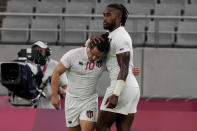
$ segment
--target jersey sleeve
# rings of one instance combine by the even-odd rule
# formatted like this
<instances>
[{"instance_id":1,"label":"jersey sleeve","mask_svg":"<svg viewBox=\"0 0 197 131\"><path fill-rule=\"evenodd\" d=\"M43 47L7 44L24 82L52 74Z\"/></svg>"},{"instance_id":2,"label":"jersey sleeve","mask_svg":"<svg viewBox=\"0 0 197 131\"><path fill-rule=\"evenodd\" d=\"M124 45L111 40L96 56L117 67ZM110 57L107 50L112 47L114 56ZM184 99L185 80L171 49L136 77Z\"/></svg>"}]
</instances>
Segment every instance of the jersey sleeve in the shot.
<instances>
[{"instance_id":1,"label":"jersey sleeve","mask_svg":"<svg viewBox=\"0 0 197 131\"><path fill-rule=\"evenodd\" d=\"M70 51L68 52L62 56L62 59L61 57L60 61L66 68L70 68L71 67L72 57L72 52Z\"/></svg>"},{"instance_id":2,"label":"jersey sleeve","mask_svg":"<svg viewBox=\"0 0 197 131\"><path fill-rule=\"evenodd\" d=\"M115 43L115 50L116 52L114 53L119 54L125 52L131 51L129 49L129 41L125 40L126 39L121 39L121 37L117 37L119 38L116 38Z\"/></svg>"}]
</instances>

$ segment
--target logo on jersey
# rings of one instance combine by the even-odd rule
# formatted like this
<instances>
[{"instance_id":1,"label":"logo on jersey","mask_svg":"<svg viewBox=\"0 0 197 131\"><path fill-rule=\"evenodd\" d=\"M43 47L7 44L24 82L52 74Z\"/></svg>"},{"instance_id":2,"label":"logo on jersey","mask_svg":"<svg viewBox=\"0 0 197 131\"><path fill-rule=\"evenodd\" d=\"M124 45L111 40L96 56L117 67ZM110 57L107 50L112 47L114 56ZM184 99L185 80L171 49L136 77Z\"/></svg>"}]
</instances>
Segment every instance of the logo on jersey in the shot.
<instances>
[{"instance_id":1,"label":"logo on jersey","mask_svg":"<svg viewBox=\"0 0 197 131\"><path fill-rule=\"evenodd\" d=\"M103 61L102 60L98 60L96 63L96 65L99 69L103 64Z\"/></svg>"},{"instance_id":2,"label":"logo on jersey","mask_svg":"<svg viewBox=\"0 0 197 131\"><path fill-rule=\"evenodd\" d=\"M93 111L89 110L86 112L86 114L88 118L92 118L93 116Z\"/></svg>"},{"instance_id":3,"label":"logo on jersey","mask_svg":"<svg viewBox=\"0 0 197 131\"><path fill-rule=\"evenodd\" d=\"M120 48L120 51L124 50L124 48Z\"/></svg>"},{"instance_id":4,"label":"logo on jersey","mask_svg":"<svg viewBox=\"0 0 197 131\"><path fill-rule=\"evenodd\" d=\"M79 61L79 65L83 65L83 62Z\"/></svg>"}]
</instances>

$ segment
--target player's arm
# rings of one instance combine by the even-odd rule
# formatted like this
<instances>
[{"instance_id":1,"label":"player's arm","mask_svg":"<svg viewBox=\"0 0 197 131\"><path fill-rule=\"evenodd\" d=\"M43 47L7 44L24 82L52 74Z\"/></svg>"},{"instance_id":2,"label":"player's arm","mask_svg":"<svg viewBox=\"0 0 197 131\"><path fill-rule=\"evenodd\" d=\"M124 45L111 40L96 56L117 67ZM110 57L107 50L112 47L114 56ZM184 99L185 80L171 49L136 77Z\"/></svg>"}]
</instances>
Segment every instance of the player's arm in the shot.
<instances>
[{"instance_id":1,"label":"player's arm","mask_svg":"<svg viewBox=\"0 0 197 131\"><path fill-rule=\"evenodd\" d=\"M128 74L129 69L130 53L131 52L123 52L125 53L116 54L117 59L120 69L117 80L113 94L107 99L106 104L108 104L107 108L115 108L118 102L118 98L125 86L125 82Z\"/></svg>"},{"instance_id":2,"label":"player's arm","mask_svg":"<svg viewBox=\"0 0 197 131\"><path fill-rule=\"evenodd\" d=\"M119 72L117 80L124 80L125 81L127 77L129 68L130 54L130 52L123 52L125 53L116 54L117 60L120 68L120 72Z\"/></svg>"},{"instance_id":3,"label":"player's arm","mask_svg":"<svg viewBox=\"0 0 197 131\"><path fill-rule=\"evenodd\" d=\"M51 83L52 93L51 102L54 106L56 109L60 109L60 103L58 95L58 92L60 80L61 73L62 74L68 69L60 62L59 62L54 71L52 77Z\"/></svg>"},{"instance_id":4,"label":"player's arm","mask_svg":"<svg viewBox=\"0 0 197 131\"><path fill-rule=\"evenodd\" d=\"M63 73L60 77L60 83L59 87L60 85L59 90L59 94L63 97L65 97L66 93L67 86L68 82L67 77L65 73Z\"/></svg>"}]
</instances>

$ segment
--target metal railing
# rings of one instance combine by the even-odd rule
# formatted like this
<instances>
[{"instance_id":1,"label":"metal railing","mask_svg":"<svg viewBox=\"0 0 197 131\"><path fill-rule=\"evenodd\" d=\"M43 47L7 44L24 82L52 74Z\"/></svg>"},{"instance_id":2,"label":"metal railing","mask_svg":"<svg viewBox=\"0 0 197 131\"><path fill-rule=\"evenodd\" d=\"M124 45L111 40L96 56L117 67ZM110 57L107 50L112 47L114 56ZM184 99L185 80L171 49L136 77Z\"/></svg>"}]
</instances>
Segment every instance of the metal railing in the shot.
<instances>
[{"instance_id":1,"label":"metal railing","mask_svg":"<svg viewBox=\"0 0 197 131\"><path fill-rule=\"evenodd\" d=\"M75 17L94 18L101 18L104 16L100 14L72 14L64 13L60 14L52 13L18 13L4 12L0 12L0 17L3 16L5 17L10 16L18 16L18 17L22 16L26 17L30 17L30 18L39 16L40 17L52 17L63 18ZM160 20L197 20L197 16L170 16L152 15L130 15L129 14L128 19L135 19L140 20L138 19L149 20L153 19L157 22L154 23L158 24ZM106 31L102 29L98 30L86 29L87 30L75 29L67 29L63 28L51 29L44 29L26 28L6 28L2 27L1 29L0 27L0 31L39 31L59 32L67 32L65 31L74 32L84 32L88 33L97 32L104 32ZM155 28L154 31L148 31L146 30L142 31L134 30L136 31L130 30L127 31L132 34L138 33L155 34L153 33L162 34L193 34L197 35L197 30L196 32L188 31L182 31L184 32L176 31L161 31ZM61 26L59 27L63 27L65 26ZM156 45L156 42L155 43Z\"/></svg>"}]
</instances>

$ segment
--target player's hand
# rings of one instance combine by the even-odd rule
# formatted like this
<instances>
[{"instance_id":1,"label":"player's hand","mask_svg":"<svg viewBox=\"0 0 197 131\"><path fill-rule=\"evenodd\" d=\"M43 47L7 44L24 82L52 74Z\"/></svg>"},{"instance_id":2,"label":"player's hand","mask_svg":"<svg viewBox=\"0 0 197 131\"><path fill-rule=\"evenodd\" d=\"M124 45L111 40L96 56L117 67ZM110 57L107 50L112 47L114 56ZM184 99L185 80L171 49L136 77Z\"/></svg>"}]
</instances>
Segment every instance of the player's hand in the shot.
<instances>
[{"instance_id":1,"label":"player's hand","mask_svg":"<svg viewBox=\"0 0 197 131\"><path fill-rule=\"evenodd\" d=\"M51 100L51 102L55 108L55 109L59 110L61 107L60 100L58 96L59 95L52 95Z\"/></svg>"},{"instance_id":2,"label":"player's hand","mask_svg":"<svg viewBox=\"0 0 197 131\"><path fill-rule=\"evenodd\" d=\"M140 67L134 67L133 66L132 71L135 76L139 75L141 70L140 71Z\"/></svg>"},{"instance_id":3,"label":"player's hand","mask_svg":"<svg viewBox=\"0 0 197 131\"><path fill-rule=\"evenodd\" d=\"M96 44L96 43L100 43L105 40L99 35L94 35L90 37L90 42L92 42Z\"/></svg>"},{"instance_id":4,"label":"player's hand","mask_svg":"<svg viewBox=\"0 0 197 131\"><path fill-rule=\"evenodd\" d=\"M66 89L65 89L61 87L59 87L58 93L61 95L66 95Z\"/></svg>"},{"instance_id":5,"label":"player's hand","mask_svg":"<svg viewBox=\"0 0 197 131\"><path fill-rule=\"evenodd\" d=\"M105 104L106 106L107 104L107 108L111 108L112 109L116 107L118 103L118 96L114 95L111 95L107 100Z\"/></svg>"}]
</instances>

